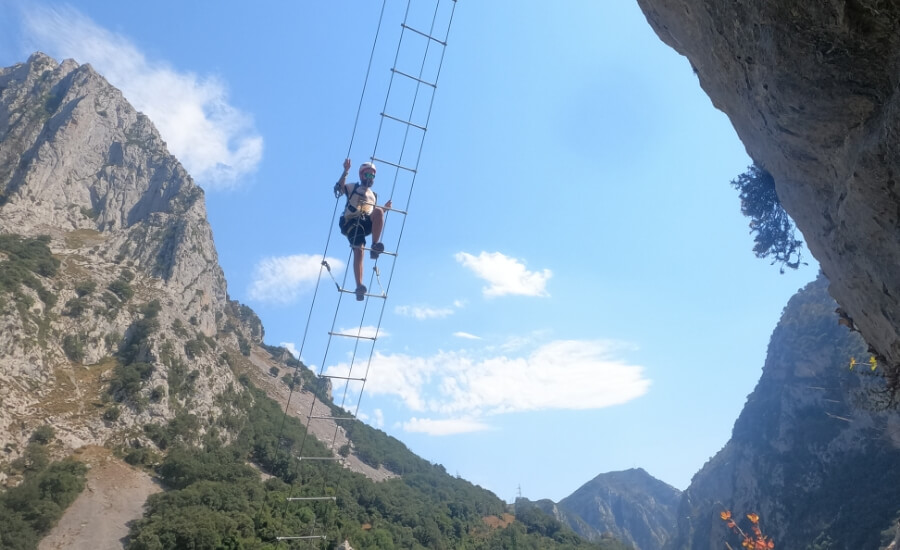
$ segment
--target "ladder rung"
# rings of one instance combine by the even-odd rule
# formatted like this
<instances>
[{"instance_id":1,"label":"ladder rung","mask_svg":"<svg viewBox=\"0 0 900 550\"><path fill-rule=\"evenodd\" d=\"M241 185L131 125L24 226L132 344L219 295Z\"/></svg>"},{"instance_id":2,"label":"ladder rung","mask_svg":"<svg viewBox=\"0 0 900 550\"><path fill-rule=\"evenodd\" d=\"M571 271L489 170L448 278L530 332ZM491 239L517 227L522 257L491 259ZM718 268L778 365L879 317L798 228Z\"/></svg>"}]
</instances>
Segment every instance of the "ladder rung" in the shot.
<instances>
[{"instance_id":1,"label":"ladder rung","mask_svg":"<svg viewBox=\"0 0 900 550\"><path fill-rule=\"evenodd\" d=\"M372 157L372 162L381 162L394 167L409 171L409 172L416 173L417 171L416 169L410 168L394 163L388 161L380 158Z\"/></svg>"},{"instance_id":2,"label":"ladder rung","mask_svg":"<svg viewBox=\"0 0 900 550\"><path fill-rule=\"evenodd\" d=\"M418 34L424 37L434 41L446 47L446 42L440 40L423 32L408 26L404 23L400 23L402 27Z\"/></svg>"},{"instance_id":3,"label":"ladder rung","mask_svg":"<svg viewBox=\"0 0 900 550\"><path fill-rule=\"evenodd\" d=\"M308 501L329 500L336 501L336 497L330 497L324 496L322 497L290 497L285 500L290 501Z\"/></svg>"},{"instance_id":4,"label":"ladder rung","mask_svg":"<svg viewBox=\"0 0 900 550\"><path fill-rule=\"evenodd\" d=\"M400 214L407 215L408 213L407 211L391 208L386 208L382 206L381 208L386 211L391 212L396 212Z\"/></svg>"},{"instance_id":5,"label":"ladder rung","mask_svg":"<svg viewBox=\"0 0 900 550\"><path fill-rule=\"evenodd\" d=\"M376 298L387 298L386 294L375 294L365 293L364 296ZM350 290L342 288L339 288L339 291L344 293L355 294L355 290Z\"/></svg>"},{"instance_id":6,"label":"ladder rung","mask_svg":"<svg viewBox=\"0 0 900 550\"><path fill-rule=\"evenodd\" d=\"M327 536L323 535L312 535L308 536L296 536L276 537L276 540L280 541L287 540L298 540L317 539L321 539L325 540Z\"/></svg>"},{"instance_id":7,"label":"ladder rung","mask_svg":"<svg viewBox=\"0 0 900 550\"><path fill-rule=\"evenodd\" d=\"M343 461L345 458L340 456L334 457L331 456L327 457L322 456L316 457L309 456L311 457L296 457L299 461L308 460L328 460Z\"/></svg>"},{"instance_id":8,"label":"ladder rung","mask_svg":"<svg viewBox=\"0 0 900 550\"><path fill-rule=\"evenodd\" d=\"M396 69L397 68L392 68L391 71L423 84L427 85L433 88L436 88L436 85L403 72Z\"/></svg>"},{"instance_id":9,"label":"ladder rung","mask_svg":"<svg viewBox=\"0 0 900 550\"><path fill-rule=\"evenodd\" d=\"M427 128L414 123L410 121L404 120L385 113L381 113L381 116L385 117L398 122L414 127L423 131L427 131Z\"/></svg>"},{"instance_id":10,"label":"ladder rung","mask_svg":"<svg viewBox=\"0 0 900 550\"><path fill-rule=\"evenodd\" d=\"M320 375L320 377L324 378L337 379L351 381L359 381L363 382L366 381L366 378L358 377L341 376L327 375Z\"/></svg>"},{"instance_id":11,"label":"ladder rung","mask_svg":"<svg viewBox=\"0 0 900 550\"><path fill-rule=\"evenodd\" d=\"M343 417L339 417L324 415L310 415L306 417L309 419L318 419L341 420L357 420L356 418L351 416Z\"/></svg>"},{"instance_id":12,"label":"ladder rung","mask_svg":"<svg viewBox=\"0 0 900 550\"><path fill-rule=\"evenodd\" d=\"M376 340L376 337L363 336L359 335L355 335L342 333L332 332L329 331L328 334L334 336L340 336L350 338L362 339L374 341Z\"/></svg>"},{"instance_id":13,"label":"ladder rung","mask_svg":"<svg viewBox=\"0 0 900 550\"><path fill-rule=\"evenodd\" d=\"M394 257L398 256L396 252L384 251L380 251L379 254L380 255L382 254ZM369 251L373 249L370 248L364 247L361 248L365 251Z\"/></svg>"}]
</instances>

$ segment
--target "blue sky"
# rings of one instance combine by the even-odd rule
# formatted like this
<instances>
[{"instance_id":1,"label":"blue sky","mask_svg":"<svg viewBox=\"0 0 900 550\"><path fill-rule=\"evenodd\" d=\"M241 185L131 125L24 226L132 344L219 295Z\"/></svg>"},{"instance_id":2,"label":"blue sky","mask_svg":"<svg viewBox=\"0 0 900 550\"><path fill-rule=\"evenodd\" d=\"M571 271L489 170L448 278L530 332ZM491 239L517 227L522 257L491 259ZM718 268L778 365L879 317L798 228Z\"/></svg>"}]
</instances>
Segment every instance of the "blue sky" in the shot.
<instances>
[{"instance_id":1,"label":"blue sky","mask_svg":"<svg viewBox=\"0 0 900 550\"><path fill-rule=\"evenodd\" d=\"M760 375L769 337L789 296L816 276L816 264L786 274L751 255L752 240L730 181L750 163L726 116L713 108L686 61L658 40L634 2L461 1L457 6L397 259L378 260L391 292L384 308L343 300L335 329L372 332L381 316L381 327L359 412L367 421L404 441L414 452L509 500L516 495L560 500L601 472L640 467L680 489L727 440L735 419ZM81 0L66 4L15 0L1 6L0 64L23 62L33 50L93 65L154 121L172 151L206 191L208 214L231 297L250 305L264 321L267 343L301 349L306 364L336 373L347 369L350 347L342 341L325 351L337 300L332 282L324 278L313 314L309 308L336 203L331 191L348 150L381 2L124 2ZM371 155L405 2L390 0L351 154L355 168ZM327 254L340 281L349 256L345 242L334 232ZM399 223L392 213L384 239L388 250L398 249ZM382 202L391 196L388 170L382 165L375 186Z\"/></svg>"}]
</instances>

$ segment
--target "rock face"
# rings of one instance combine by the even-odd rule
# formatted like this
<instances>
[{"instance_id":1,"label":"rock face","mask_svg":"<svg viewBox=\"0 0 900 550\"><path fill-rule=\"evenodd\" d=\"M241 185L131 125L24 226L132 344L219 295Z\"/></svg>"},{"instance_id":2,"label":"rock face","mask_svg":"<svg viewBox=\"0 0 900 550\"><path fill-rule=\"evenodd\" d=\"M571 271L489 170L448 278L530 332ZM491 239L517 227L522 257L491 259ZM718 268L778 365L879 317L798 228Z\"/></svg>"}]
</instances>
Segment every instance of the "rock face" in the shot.
<instances>
[{"instance_id":1,"label":"rock face","mask_svg":"<svg viewBox=\"0 0 900 550\"><path fill-rule=\"evenodd\" d=\"M168 150L150 121L131 107L118 92L88 65L79 66L70 60L61 64L37 53L26 63L0 70L0 235L7 239L0 252L0 408L0 462L16 458L32 429L45 421L54 425L58 436L70 449L82 445L141 440L144 425L164 423L182 413L201 435L228 407L222 396L240 389L226 359L262 340L262 328L253 312L229 300L205 211L203 193ZM31 274L28 255L13 253L18 238L35 250L48 247L59 267L52 270L51 260Z\"/></svg>"},{"instance_id":2,"label":"rock face","mask_svg":"<svg viewBox=\"0 0 900 550\"><path fill-rule=\"evenodd\" d=\"M865 364L849 368L850 358L867 359L863 339L834 322L835 303L826 292L827 280L821 277L791 298L771 339L762 376L735 424L731 440L694 476L679 505L677 533L666 547L672 550L722 549L726 540L737 548L740 542L729 534L718 514L728 509L747 526L744 514L758 513L764 534L774 537L776 548L833 548L874 549L882 547L881 532L895 524L900 501L896 488L900 482L900 412L872 410L885 405L886 391L877 377L883 371Z\"/></svg>"},{"instance_id":3,"label":"rock face","mask_svg":"<svg viewBox=\"0 0 900 550\"><path fill-rule=\"evenodd\" d=\"M660 39L688 58L713 104L727 114L751 157L775 177L777 193L830 281L830 293L855 321L866 340L893 365L900 365L900 253L900 141L900 4L878 0L826 0L814 2L778 2L694 0L637 0Z\"/></svg>"},{"instance_id":4,"label":"rock face","mask_svg":"<svg viewBox=\"0 0 900 550\"><path fill-rule=\"evenodd\" d=\"M208 336L216 332L215 311L222 312L226 302L226 287L206 218L203 191L196 186L177 160L167 152L166 146L147 117L133 109L116 90L88 65L80 66L69 60L60 65L50 58L36 53L25 63L0 71L0 231L31 236L48 233L57 239L77 230L103 241L102 248L122 255L133 267L161 280L172 294L179 294L185 304L202 301L195 324Z\"/></svg>"},{"instance_id":5,"label":"rock face","mask_svg":"<svg viewBox=\"0 0 900 550\"><path fill-rule=\"evenodd\" d=\"M326 393L330 389L283 349L263 345L264 327L251 308L230 300L206 215L203 192L171 154L148 118L134 110L116 89L88 65L56 61L38 52L25 63L0 70L0 328L0 483L6 478L9 464L20 456L32 431L40 424L51 423L64 447L59 453L91 444L128 451L178 439L197 444L210 432L227 441L241 411L233 405L248 396L242 383L255 383L285 406L286 378L301 383L295 402L313 403L312 387ZM320 439L350 444L347 467L380 481L395 476L389 470L367 466L355 456L343 427L321 420L312 431ZM268 375L274 366L283 376L273 382Z\"/></svg>"},{"instance_id":6,"label":"rock face","mask_svg":"<svg viewBox=\"0 0 900 550\"><path fill-rule=\"evenodd\" d=\"M559 506L568 516L576 516L582 521L568 523L573 530L590 540L597 540L604 534L611 534L616 538L633 545L637 550L660 550L675 528L675 514L681 492L650 475L641 468L601 474L559 502Z\"/></svg>"}]
</instances>

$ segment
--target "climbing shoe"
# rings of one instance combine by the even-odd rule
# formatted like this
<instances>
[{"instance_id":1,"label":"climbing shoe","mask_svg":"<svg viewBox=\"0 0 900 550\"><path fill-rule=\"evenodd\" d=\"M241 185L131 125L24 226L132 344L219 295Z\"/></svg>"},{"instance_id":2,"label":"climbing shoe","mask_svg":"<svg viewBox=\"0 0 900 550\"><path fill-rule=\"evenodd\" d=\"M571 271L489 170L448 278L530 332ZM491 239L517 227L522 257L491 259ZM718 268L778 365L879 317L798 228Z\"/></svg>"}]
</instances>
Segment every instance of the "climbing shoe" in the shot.
<instances>
[{"instance_id":1,"label":"climbing shoe","mask_svg":"<svg viewBox=\"0 0 900 550\"><path fill-rule=\"evenodd\" d=\"M365 297L367 290L366 286L360 284L360 285L357 286L355 293L357 301L363 301Z\"/></svg>"},{"instance_id":2,"label":"climbing shoe","mask_svg":"<svg viewBox=\"0 0 900 550\"><path fill-rule=\"evenodd\" d=\"M370 259L377 259L380 254L384 251L384 246L382 242L378 242L372 244L370 251Z\"/></svg>"}]
</instances>

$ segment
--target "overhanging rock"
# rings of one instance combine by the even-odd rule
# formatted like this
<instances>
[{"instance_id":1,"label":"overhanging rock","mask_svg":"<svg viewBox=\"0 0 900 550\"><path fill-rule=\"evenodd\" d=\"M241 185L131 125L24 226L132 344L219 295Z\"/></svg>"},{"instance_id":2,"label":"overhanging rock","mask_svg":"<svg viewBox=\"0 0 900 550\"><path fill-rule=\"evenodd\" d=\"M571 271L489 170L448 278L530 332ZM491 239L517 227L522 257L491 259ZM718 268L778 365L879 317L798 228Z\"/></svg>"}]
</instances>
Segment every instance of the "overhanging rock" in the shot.
<instances>
[{"instance_id":1,"label":"overhanging rock","mask_svg":"<svg viewBox=\"0 0 900 550\"><path fill-rule=\"evenodd\" d=\"M728 115L750 156L774 176L779 197L803 234L810 249L830 281L830 292L856 323L864 337L893 365L900 365L900 111L897 87L900 80L900 4L875 0L824 0L815 2L736 0L637 0L652 27L664 42L688 58L714 105Z\"/></svg>"}]
</instances>

